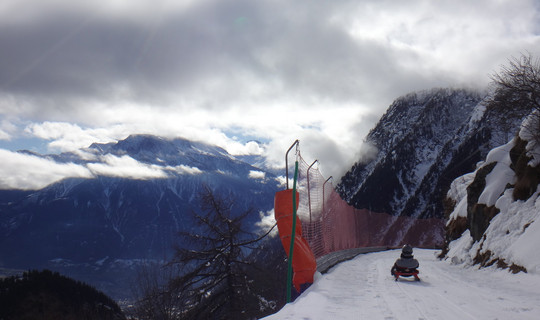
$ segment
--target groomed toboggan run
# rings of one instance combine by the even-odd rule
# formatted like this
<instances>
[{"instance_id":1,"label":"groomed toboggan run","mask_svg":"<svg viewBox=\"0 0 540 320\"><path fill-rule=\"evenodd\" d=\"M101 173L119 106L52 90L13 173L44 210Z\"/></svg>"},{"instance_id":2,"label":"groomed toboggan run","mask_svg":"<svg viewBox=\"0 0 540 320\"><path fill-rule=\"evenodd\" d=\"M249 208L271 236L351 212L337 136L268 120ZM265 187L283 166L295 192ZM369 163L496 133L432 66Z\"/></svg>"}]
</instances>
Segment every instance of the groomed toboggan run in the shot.
<instances>
[{"instance_id":1,"label":"groomed toboggan run","mask_svg":"<svg viewBox=\"0 0 540 320\"><path fill-rule=\"evenodd\" d=\"M495 319L538 319L540 312L540 275L521 273L512 275L509 271L491 267L482 269L453 264L448 260L439 260L437 256L440 250L414 249L414 255L420 262L420 280L401 278L396 282L389 272L391 267L400 254L400 249L359 255L352 260L340 263L323 275L318 274L313 285L294 301L275 314L265 318L265 320L304 319L397 319L440 319L444 320Z\"/></svg>"}]
</instances>

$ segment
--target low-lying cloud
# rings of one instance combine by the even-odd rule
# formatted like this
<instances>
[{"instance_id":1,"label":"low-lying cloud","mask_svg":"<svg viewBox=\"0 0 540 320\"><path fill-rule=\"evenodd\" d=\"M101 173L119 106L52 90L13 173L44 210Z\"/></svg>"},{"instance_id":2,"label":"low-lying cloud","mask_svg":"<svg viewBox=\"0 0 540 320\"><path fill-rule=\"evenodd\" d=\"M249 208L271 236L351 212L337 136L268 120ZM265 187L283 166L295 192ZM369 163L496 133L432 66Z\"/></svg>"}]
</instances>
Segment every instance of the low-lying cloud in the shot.
<instances>
[{"instance_id":1,"label":"low-lying cloud","mask_svg":"<svg viewBox=\"0 0 540 320\"><path fill-rule=\"evenodd\" d=\"M85 164L65 163L59 163L50 158L40 156L29 153L12 152L0 148L0 159L2 159L2 166L0 166L0 189L9 189L32 190L40 189L66 178L81 178L90 179L102 176L141 180L156 179L163 179L185 174L193 175L203 173L199 168L182 165L173 167L142 163L126 155L122 156L108 155L94 157L98 162L90 162Z\"/></svg>"},{"instance_id":2,"label":"low-lying cloud","mask_svg":"<svg viewBox=\"0 0 540 320\"><path fill-rule=\"evenodd\" d=\"M94 177L93 173L87 168L83 166L71 163L66 164L58 163L52 160L32 155L8 151L0 148L0 159L2 159L2 164L0 167L0 189L21 189L25 190L32 189L40 189L50 184L68 177L85 178L90 178Z\"/></svg>"},{"instance_id":3,"label":"low-lying cloud","mask_svg":"<svg viewBox=\"0 0 540 320\"><path fill-rule=\"evenodd\" d=\"M266 176L266 173L261 171L259 171L251 170L248 175L249 178L254 179L264 180Z\"/></svg>"},{"instance_id":4,"label":"low-lying cloud","mask_svg":"<svg viewBox=\"0 0 540 320\"><path fill-rule=\"evenodd\" d=\"M155 165L141 163L134 159L126 155L119 157L112 155L106 155L102 157L103 163L90 163L85 166L95 175L98 176L104 176L121 177L133 179L148 179L165 178L169 176L164 171L162 167Z\"/></svg>"}]
</instances>

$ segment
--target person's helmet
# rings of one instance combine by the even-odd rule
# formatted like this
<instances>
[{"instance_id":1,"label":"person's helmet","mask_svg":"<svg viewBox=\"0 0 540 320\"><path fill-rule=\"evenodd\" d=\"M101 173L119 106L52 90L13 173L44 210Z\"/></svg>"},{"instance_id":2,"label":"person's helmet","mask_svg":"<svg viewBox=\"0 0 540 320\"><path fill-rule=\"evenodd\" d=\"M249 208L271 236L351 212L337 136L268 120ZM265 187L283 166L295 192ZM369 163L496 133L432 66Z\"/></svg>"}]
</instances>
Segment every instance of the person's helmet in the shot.
<instances>
[{"instance_id":1,"label":"person's helmet","mask_svg":"<svg viewBox=\"0 0 540 320\"><path fill-rule=\"evenodd\" d=\"M413 256L413 250L411 246L407 244L402 247L402 251L401 256L403 258L412 258Z\"/></svg>"}]
</instances>

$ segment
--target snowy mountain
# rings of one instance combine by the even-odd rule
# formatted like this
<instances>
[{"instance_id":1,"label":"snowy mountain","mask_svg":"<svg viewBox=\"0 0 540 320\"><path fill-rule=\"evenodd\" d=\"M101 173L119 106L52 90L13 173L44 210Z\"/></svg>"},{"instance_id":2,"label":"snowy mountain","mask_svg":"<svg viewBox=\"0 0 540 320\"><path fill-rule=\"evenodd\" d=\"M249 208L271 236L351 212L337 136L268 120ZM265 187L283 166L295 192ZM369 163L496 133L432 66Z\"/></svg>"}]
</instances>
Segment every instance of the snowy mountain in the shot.
<instances>
[{"instance_id":1,"label":"snowy mountain","mask_svg":"<svg viewBox=\"0 0 540 320\"><path fill-rule=\"evenodd\" d=\"M444 218L443 200L452 180L474 169L475 165L487 154L489 150L507 140L507 131L503 130L493 119L482 103L482 96L477 92L461 89L433 89L428 91L413 93L397 99L367 136L366 142L376 148L377 152L374 158L360 159L342 178L337 187L338 191L347 202L359 209L365 208L377 212L384 212L399 216L410 216L422 218ZM508 119L512 124L515 119Z\"/></svg>"},{"instance_id":2,"label":"snowy mountain","mask_svg":"<svg viewBox=\"0 0 540 320\"><path fill-rule=\"evenodd\" d=\"M540 275L540 257L537 246L540 242L540 156L540 148L537 134L531 134L531 127L537 132L539 116L534 115L525 120L517 136L506 144L492 150L473 172L462 176L453 181L447 200L451 211L447 225L447 246L443 253L444 257L456 264L488 266L495 265L501 268L508 268L515 273L522 271Z\"/></svg>"},{"instance_id":3,"label":"snowy mountain","mask_svg":"<svg viewBox=\"0 0 540 320\"><path fill-rule=\"evenodd\" d=\"M87 282L116 297L122 294L129 294L128 282L121 289L117 283L124 280L143 259L163 260L170 256L179 231L195 230L192 213L199 210L198 194L205 185L217 194L235 199L234 212L241 213L253 207L253 214L248 217L255 233L260 231L256 225L261 219L260 213L273 209L273 197L278 188L278 183L273 174L252 166L235 158L219 147L183 139L168 139L147 135L134 135L115 143L95 144L76 152L42 156L58 163L71 163L89 169L94 175L90 178L68 178L39 190L32 191L0 190L0 266L7 268L25 269L32 268L48 268Z\"/></svg>"}]
</instances>

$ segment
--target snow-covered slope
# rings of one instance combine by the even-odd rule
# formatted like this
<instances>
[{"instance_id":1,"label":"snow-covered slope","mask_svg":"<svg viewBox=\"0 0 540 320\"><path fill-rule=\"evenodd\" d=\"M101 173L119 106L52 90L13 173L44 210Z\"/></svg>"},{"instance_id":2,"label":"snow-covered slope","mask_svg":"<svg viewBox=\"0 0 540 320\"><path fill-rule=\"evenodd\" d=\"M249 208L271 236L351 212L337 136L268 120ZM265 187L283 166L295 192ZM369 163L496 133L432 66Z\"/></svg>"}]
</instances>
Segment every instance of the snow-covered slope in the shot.
<instances>
[{"instance_id":1,"label":"snow-covered slope","mask_svg":"<svg viewBox=\"0 0 540 320\"><path fill-rule=\"evenodd\" d=\"M318 320L335 319L393 319L397 320L424 319L454 320L461 319L537 319L540 312L540 276L522 273L514 275L506 271L493 268L481 269L459 266L437 259L438 251L415 249L414 253L420 264L420 276L423 281L417 282L401 279L396 283L390 273L390 268L401 252L396 250L359 255L355 259L342 263L323 275L295 301L287 305L275 314L265 318L265 320L306 319Z\"/></svg>"},{"instance_id":2,"label":"snow-covered slope","mask_svg":"<svg viewBox=\"0 0 540 320\"><path fill-rule=\"evenodd\" d=\"M540 240L540 191L539 187L540 169L538 165L540 158L540 150L529 130L529 121L538 121L538 117L534 116L525 121L519 135L506 144L492 150L476 170L455 180L448 194L449 203L454 203L447 225L447 235L448 245L445 258L456 264L488 266L493 265L503 268L508 268L514 272L525 271L529 273L540 274L540 256L537 251Z\"/></svg>"}]
</instances>

